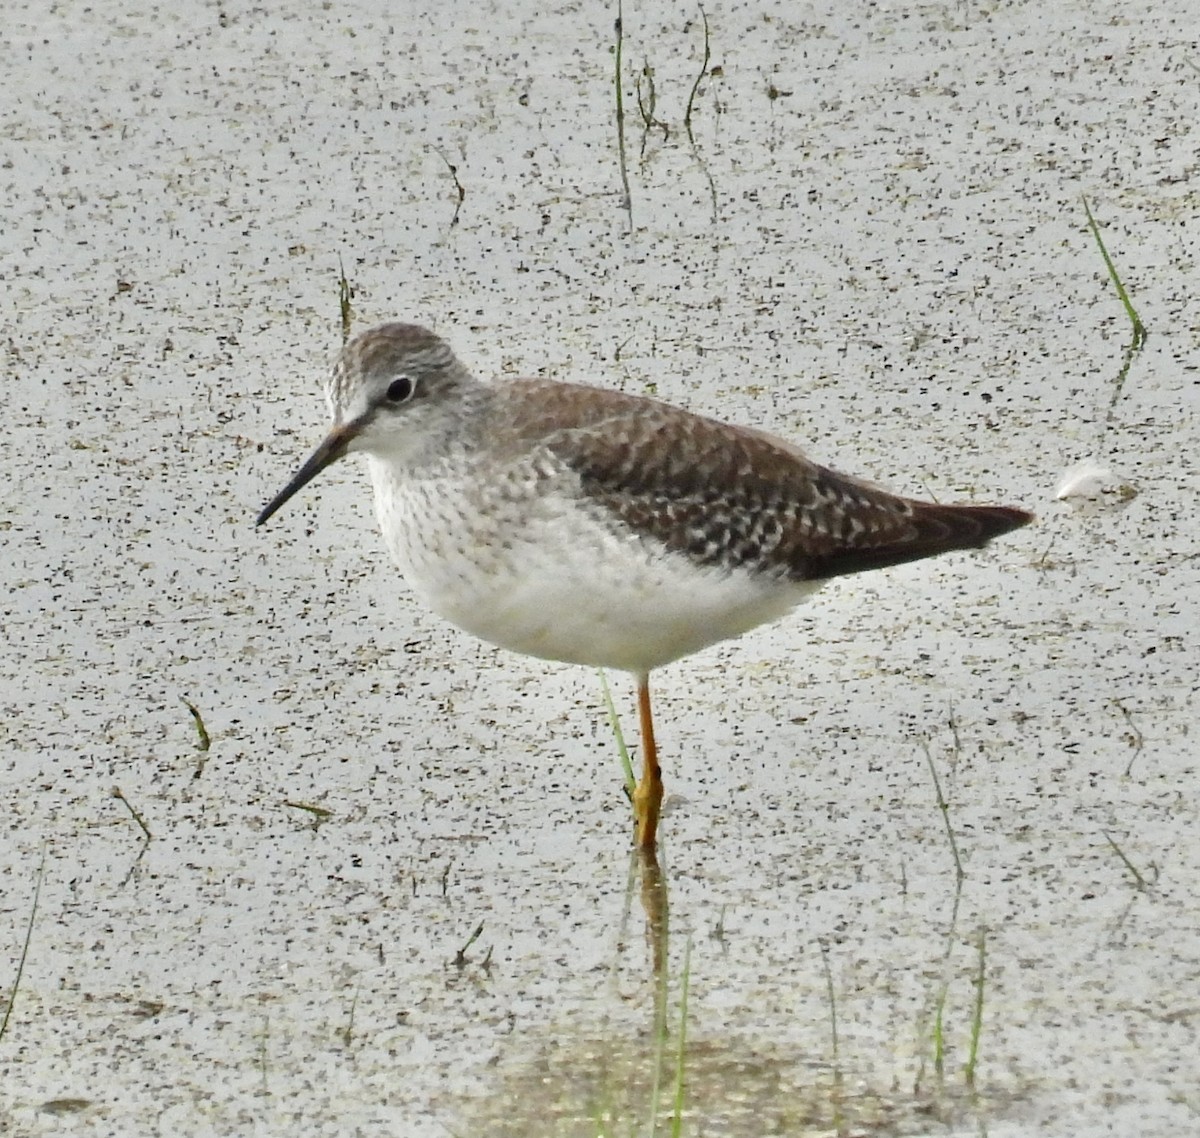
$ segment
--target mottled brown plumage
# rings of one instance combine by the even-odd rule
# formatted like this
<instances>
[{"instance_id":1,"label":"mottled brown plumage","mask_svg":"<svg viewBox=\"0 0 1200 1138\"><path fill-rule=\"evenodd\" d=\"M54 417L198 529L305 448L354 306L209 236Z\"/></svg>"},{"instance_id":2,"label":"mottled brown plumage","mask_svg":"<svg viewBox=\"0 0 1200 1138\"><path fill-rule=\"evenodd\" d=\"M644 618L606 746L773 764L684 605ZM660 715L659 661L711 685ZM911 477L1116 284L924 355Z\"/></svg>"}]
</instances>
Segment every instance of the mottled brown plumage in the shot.
<instances>
[{"instance_id":1,"label":"mottled brown plumage","mask_svg":"<svg viewBox=\"0 0 1200 1138\"><path fill-rule=\"evenodd\" d=\"M591 387L540 380L516 380L502 386L506 398L494 414L503 426L499 434L523 449L541 446L578 475L584 492L635 531L702 566L747 570L795 581L815 581L906 562L959 549L974 548L1031 520L1029 512L1008 507L936 504L902 497L816 464L787 443L762 432L721 423L651 399Z\"/></svg>"}]
</instances>

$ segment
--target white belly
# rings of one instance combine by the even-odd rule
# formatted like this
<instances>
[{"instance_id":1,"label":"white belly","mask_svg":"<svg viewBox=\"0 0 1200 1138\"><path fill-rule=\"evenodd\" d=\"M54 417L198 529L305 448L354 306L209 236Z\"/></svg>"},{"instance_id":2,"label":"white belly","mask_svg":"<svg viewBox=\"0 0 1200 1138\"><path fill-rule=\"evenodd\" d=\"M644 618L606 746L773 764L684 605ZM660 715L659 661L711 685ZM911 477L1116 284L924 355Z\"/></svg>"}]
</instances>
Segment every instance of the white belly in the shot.
<instances>
[{"instance_id":1,"label":"white belly","mask_svg":"<svg viewBox=\"0 0 1200 1138\"><path fill-rule=\"evenodd\" d=\"M699 566L651 541L611 525L567 499L512 500L499 493L482 513L470 506L462 488L446 482L406 484L394 479L382 464L371 461L378 517L388 547L411 587L438 615L487 642L527 655L641 674L783 615L819 588L819 583L799 583Z\"/></svg>"}]
</instances>

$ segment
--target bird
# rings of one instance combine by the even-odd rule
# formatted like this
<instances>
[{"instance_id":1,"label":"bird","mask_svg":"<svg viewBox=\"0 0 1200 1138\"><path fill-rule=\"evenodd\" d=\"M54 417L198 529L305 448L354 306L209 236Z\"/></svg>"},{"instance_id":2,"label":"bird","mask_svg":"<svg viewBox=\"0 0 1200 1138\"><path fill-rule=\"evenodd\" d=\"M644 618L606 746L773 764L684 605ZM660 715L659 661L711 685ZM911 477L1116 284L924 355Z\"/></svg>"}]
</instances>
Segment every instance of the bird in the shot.
<instances>
[{"instance_id":1,"label":"bird","mask_svg":"<svg viewBox=\"0 0 1200 1138\"><path fill-rule=\"evenodd\" d=\"M323 469L350 454L366 456L383 542L410 588L439 616L488 643L525 655L630 673L636 684L643 771L632 792L634 845L646 852L656 847L663 788L648 682L654 670L787 614L832 578L981 546L1034 519L1018 507L930 502L904 497L818 464L789 442L754 428L732 425L641 395L543 378L481 380L462 363L444 339L416 323L388 322L367 329L345 343L324 387L333 427L256 520L260 527Z\"/></svg>"}]
</instances>

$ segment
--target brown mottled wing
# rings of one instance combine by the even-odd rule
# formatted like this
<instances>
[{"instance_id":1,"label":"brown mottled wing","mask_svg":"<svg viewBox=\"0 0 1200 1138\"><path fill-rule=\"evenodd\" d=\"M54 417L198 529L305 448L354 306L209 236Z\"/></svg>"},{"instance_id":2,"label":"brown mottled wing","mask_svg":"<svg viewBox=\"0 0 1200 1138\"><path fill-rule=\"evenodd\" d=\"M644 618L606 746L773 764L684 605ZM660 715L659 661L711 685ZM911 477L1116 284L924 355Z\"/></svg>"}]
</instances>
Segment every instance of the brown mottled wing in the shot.
<instances>
[{"instance_id":1,"label":"brown mottled wing","mask_svg":"<svg viewBox=\"0 0 1200 1138\"><path fill-rule=\"evenodd\" d=\"M923 558L956 549L983 546L989 539L1031 521L1030 514L1014 508L926 503L899 497L815 464L786 443L753 430L730 426L648 399L579 386L528 380L511 384L510 393L521 397L509 403L528 442L540 441L552 456L578 474L586 494L636 531L704 566L750 569L792 580L817 580Z\"/></svg>"}]
</instances>

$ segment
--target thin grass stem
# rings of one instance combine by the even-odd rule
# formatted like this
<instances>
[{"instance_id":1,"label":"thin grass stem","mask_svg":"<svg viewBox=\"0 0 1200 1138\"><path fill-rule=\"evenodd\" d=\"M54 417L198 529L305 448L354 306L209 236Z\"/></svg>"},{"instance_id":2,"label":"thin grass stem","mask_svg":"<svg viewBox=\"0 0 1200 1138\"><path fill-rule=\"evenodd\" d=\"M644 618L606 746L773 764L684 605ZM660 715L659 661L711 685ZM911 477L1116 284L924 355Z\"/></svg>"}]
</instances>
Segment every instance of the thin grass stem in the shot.
<instances>
[{"instance_id":1,"label":"thin grass stem","mask_svg":"<svg viewBox=\"0 0 1200 1138\"><path fill-rule=\"evenodd\" d=\"M653 1062L653 1074L646 1133L653 1136L656 1132L661 1102L661 1093L664 1069L666 1060L668 972L666 968L661 968L656 975L656 985L654 1031L655 1044Z\"/></svg>"},{"instance_id":2,"label":"thin grass stem","mask_svg":"<svg viewBox=\"0 0 1200 1138\"><path fill-rule=\"evenodd\" d=\"M827 946L821 941L819 945L828 998L831 1039L831 1066L833 1082L832 1095L832 1105L834 1132L841 1136L845 1131L842 1103L843 1095L843 1075L840 1063L840 1046L835 994Z\"/></svg>"},{"instance_id":3,"label":"thin grass stem","mask_svg":"<svg viewBox=\"0 0 1200 1138\"><path fill-rule=\"evenodd\" d=\"M465 943L456 953L454 961L455 966L460 969L464 968L467 962L466 954L468 950L482 934L484 927L484 922L481 920Z\"/></svg>"},{"instance_id":4,"label":"thin grass stem","mask_svg":"<svg viewBox=\"0 0 1200 1138\"><path fill-rule=\"evenodd\" d=\"M44 878L46 855L45 847L43 846L25 935L14 978L2 1019L0 1019L0 1041L2 1041L7 1031L28 956Z\"/></svg>"},{"instance_id":5,"label":"thin grass stem","mask_svg":"<svg viewBox=\"0 0 1200 1138\"><path fill-rule=\"evenodd\" d=\"M1133 766L1138 756L1144 748L1144 736L1140 730L1134 722L1132 715L1119 699L1113 699L1113 703L1124 717L1130 729L1133 751L1124 773L1125 777L1130 777Z\"/></svg>"},{"instance_id":6,"label":"thin grass stem","mask_svg":"<svg viewBox=\"0 0 1200 1138\"><path fill-rule=\"evenodd\" d=\"M694 146L695 142L692 124L692 116L695 99L701 84L707 74L711 57L709 25L703 7L700 7L703 29L703 54L702 65L693 83L686 105L684 123L689 142Z\"/></svg>"},{"instance_id":7,"label":"thin grass stem","mask_svg":"<svg viewBox=\"0 0 1200 1138\"><path fill-rule=\"evenodd\" d=\"M623 52L623 1L618 0L615 27L615 73L614 77L615 89L616 118L619 166L623 193L622 204L628 216L630 233L633 229L631 195L628 173L625 131L625 119L622 64Z\"/></svg>"},{"instance_id":8,"label":"thin grass stem","mask_svg":"<svg viewBox=\"0 0 1200 1138\"><path fill-rule=\"evenodd\" d=\"M598 670L605 705L609 720L617 745L624 775L626 792L631 801L636 784L634 773L627 745L620 724L618 715L604 670Z\"/></svg>"},{"instance_id":9,"label":"thin grass stem","mask_svg":"<svg viewBox=\"0 0 1200 1138\"><path fill-rule=\"evenodd\" d=\"M965 876L954 832L949 819L949 804L943 794L941 783L928 745L923 743L923 748L935 787L937 805L942 814L951 849L956 871L956 876L960 888Z\"/></svg>"},{"instance_id":10,"label":"thin grass stem","mask_svg":"<svg viewBox=\"0 0 1200 1138\"><path fill-rule=\"evenodd\" d=\"M353 314L351 306L352 292L345 270L340 252L338 256L339 266L338 295L342 338L344 344L349 340Z\"/></svg>"},{"instance_id":11,"label":"thin grass stem","mask_svg":"<svg viewBox=\"0 0 1200 1138\"><path fill-rule=\"evenodd\" d=\"M1132 862L1108 832L1104 830L1103 835L1110 846L1133 878L1137 891L1146 892L1150 890L1151 884Z\"/></svg>"},{"instance_id":12,"label":"thin grass stem","mask_svg":"<svg viewBox=\"0 0 1200 1138\"><path fill-rule=\"evenodd\" d=\"M983 1018L986 962L986 927L980 927L978 942L978 967L975 979L975 999L972 1020L968 1059L964 1069L964 1077L968 1087L974 1088Z\"/></svg>"},{"instance_id":13,"label":"thin grass stem","mask_svg":"<svg viewBox=\"0 0 1200 1138\"><path fill-rule=\"evenodd\" d=\"M458 176L458 168L441 148L435 148L452 177L456 193L456 203L453 215L447 228L452 228L458 223L461 209L465 200L465 189Z\"/></svg>"},{"instance_id":14,"label":"thin grass stem","mask_svg":"<svg viewBox=\"0 0 1200 1138\"><path fill-rule=\"evenodd\" d=\"M685 949L680 992L678 1046L676 1060L674 1108L671 1132L673 1138L680 1138L682 1131L682 1123L685 1094L685 1057L687 1026L687 1011L690 976L690 959L692 943L689 935Z\"/></svg>"},{"instance_id":15,"label":"thin grass stem","mask_svg":"<svg viewBox=\"0 0 1200 1138\"><path fill-rule=\"evenodd\" d=\"M152 834L142 816L130 802L119 788L115 787L111 791L112 796L122 802L144 835L144 844L148 844L152 839Z\"/></svg>"},{"instance_id":16,"label":"thin grass stem","mask_svg":"<svg viewBox=\"0 0 1200 1138\"><path fill-rule=\"evenodd\" d=\"M1092 213L1088 200L1085 195L1082 199L1089 226L1100 251L1113 284L1129 318L1133 329L1133 339L1130 351L1135 352L1142 345L1148 334L1146 328L1131 301L1127 291L1107 250L1098 225Z\"/></svg>"},{"instance_id":17,"label":"thin grass stem","mask_svg":"<svg viewBox=\"0 0 1200 1138\"><path fill-rule=\"evenodd\" d=\"M206 752L211 748L211 739L199 710L192 702L183 697L182 702L190 713L197 731L200 750Z\"/></svg>"}]
</instances>

